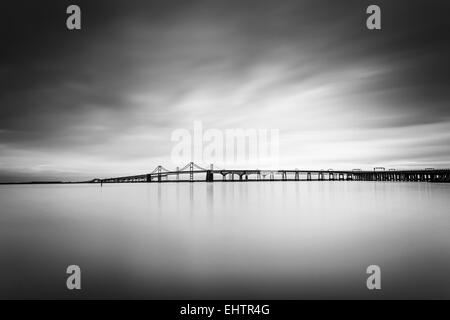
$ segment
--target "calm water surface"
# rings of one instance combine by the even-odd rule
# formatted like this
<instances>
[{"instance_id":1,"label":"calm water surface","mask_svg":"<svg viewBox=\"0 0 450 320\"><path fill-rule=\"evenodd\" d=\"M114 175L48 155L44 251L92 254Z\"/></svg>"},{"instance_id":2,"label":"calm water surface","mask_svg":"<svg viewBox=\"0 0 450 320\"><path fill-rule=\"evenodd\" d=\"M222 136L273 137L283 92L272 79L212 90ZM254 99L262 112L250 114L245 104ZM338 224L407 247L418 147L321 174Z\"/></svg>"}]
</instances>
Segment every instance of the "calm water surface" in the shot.
<instances>
[{"instance_id":1,"label":"calm water surface","mask_svg":"<svg viewBox=\"0 0 450 320\"><path fill-rule=\"evenodd\" d=\"M274 182L222 183L208 183L119 184L115 185L44 185L0 186L0 298L179 298L183 299L244 298L450 298L450 184L374 182ZM77 292L66 290L66 267L72 264L80 265L82 272L82 290ZM372 264L380 265L382 272L382 290L377 292L366 290L366 267Z\"/></svg>"}]
</instances>

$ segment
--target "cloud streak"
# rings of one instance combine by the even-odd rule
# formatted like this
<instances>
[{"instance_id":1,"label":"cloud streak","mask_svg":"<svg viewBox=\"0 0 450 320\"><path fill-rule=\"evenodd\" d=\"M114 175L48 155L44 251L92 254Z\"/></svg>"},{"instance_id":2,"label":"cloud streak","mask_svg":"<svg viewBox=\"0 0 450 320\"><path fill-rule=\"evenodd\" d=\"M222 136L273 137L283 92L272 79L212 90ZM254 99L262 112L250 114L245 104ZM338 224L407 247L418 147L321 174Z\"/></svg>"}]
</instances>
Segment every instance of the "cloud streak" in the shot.
<instances>
[{"instance_id":1,"label":"cloud streak","mask_svg":"<svg viewBox=\"0 0 450 320\"><path fill-rule=\"evenodd\" d=\"M180 128L192 128L193 120L200 120L213 129L246 128L280 128L282 166L288 167L419 166L446 166L450 161L449 139L450 123L448 76L450 48L448 36L443 32L449 23L445 13L449 6L443 1L378 1L382 11L383 27L382 31L370 32L365 27L365 1L279 1L137 1L127 5L124 1L81 1L83 28L79 33L65 30L65 8L70 2L49 0L38 3L8 4L7 18L0 21L2 37L8 44L0 54L0 180L47 179L81 179L148 171L161 162L170 165L171 131Z\"/></svg>"}]
</instances>

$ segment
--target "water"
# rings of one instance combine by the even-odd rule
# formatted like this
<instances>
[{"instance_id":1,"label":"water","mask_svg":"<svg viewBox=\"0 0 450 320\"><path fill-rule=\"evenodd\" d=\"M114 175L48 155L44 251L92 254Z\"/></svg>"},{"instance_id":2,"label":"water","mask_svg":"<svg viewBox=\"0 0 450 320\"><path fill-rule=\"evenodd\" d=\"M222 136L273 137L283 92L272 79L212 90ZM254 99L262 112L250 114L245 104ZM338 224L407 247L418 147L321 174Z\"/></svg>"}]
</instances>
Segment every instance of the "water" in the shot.
<instances>
[{"instance_id":1,"label":"water","mask_svg":"<svg viewBox=\"0 0 450 320\"><path fill-rule=\"evenodd\" d=\"M450 298L450 184L374 182L294 182L120 184L112 185L38 185L0 186L0 298L120 298L233 299L250 298L289 299L312 298ZM80 265L82 272L82 291L66 290L66 267L72 264ZM382 273L382 291L369 291L366 287L366 267L373 264L380 265Z\"/></svg>"}]
</instances>

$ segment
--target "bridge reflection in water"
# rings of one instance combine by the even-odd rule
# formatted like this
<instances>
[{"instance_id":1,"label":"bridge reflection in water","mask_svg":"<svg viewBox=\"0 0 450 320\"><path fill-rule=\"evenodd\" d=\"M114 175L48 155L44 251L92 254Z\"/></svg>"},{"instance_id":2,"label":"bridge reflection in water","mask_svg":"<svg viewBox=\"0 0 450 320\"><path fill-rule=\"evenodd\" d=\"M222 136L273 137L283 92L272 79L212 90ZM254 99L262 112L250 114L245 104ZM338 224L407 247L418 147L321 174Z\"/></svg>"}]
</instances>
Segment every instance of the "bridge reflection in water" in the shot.
<instances>
[{"instance_id":1,"label":"bridge reflection in water","mask_svg":"<svg viewBox=\"0 0 450 320\"><path fill-rule=\"evenodd\" d=\"M431 168L415 170L386 170L380 166L371 171L366 171L358 169L348 170L301 170L297 169L291 170L270 170L248 169L222 169L216 168L212 165L208 168L204 168L192 162L181 168L178 167L174 170L169 170L161 166L156 167L151 173L129 176L100 179L94 179L89 183L140 183L163 182L199 182L230 181L311 181L393 181L420 182L450 182L450 169L437 169Z\"/></svg>"}]
</instances>

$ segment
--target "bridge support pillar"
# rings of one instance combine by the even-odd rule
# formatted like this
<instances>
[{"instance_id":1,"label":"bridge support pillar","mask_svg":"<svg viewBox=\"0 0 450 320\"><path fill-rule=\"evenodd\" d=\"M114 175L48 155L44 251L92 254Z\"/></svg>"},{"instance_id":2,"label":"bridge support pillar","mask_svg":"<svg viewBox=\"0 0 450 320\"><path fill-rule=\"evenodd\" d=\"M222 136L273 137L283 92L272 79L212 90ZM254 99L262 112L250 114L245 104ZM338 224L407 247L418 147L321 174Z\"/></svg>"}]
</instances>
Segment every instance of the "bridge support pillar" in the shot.
<instances>
[{"instance_id":1,"label":"bridge support pillar","mask_svg":"<svg viewBox=\"0 0 450 320\"><path fill-rule=\"evenodd\" d=\"M307 175L307 180L310 181L312 180L312 176L310 172L308 172Z\"/></svg>"},{"instance_id":2,"label":"bridge support pillar","mask_svg":"<svg viewBox=\"0 0 450 320\"><path fill-rule=\"evenodd\" d=\"M213 182L214 180L214 176L211 170L208 170L206 174L206 182Z\"/></svg>"}]
</instances>

